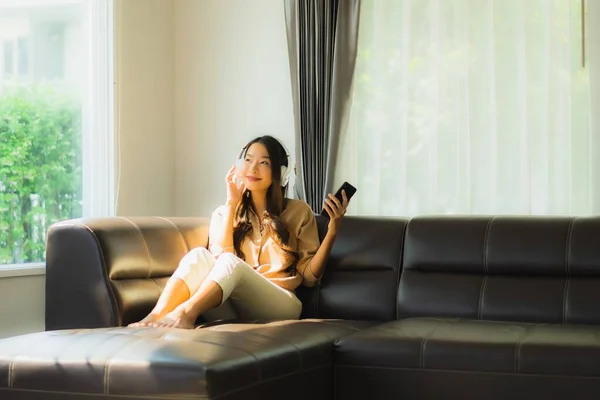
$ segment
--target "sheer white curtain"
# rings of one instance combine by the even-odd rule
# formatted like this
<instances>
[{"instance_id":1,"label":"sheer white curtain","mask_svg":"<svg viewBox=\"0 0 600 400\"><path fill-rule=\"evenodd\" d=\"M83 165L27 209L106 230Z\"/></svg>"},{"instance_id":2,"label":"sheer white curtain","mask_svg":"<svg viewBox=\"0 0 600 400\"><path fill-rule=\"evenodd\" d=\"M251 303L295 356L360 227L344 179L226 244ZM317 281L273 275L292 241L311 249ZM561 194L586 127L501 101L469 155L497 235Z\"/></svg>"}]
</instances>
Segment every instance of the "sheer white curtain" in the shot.
<instances>
[{"instance_id":1,"label":"sheer white curtain","mask_svg":"<svg viewBox=\"0 0 600 400\"><path fill-rule=\"evenodd\" d=\"M596 116L600 107L592 101L599 96L589 88L598 86L598 62L594 43L592 13L597 14L598 1L588 2L586 46L589 50L583 65L582 2L578 0L370 0L362 2L359 39L359 55L356 68L350 127L342 138L336 177L337 184L347 179L359 189L348 211L353 214L372 215L471 214L590 214L600 212L600 151Z\"/></svg>"}]
</instances>

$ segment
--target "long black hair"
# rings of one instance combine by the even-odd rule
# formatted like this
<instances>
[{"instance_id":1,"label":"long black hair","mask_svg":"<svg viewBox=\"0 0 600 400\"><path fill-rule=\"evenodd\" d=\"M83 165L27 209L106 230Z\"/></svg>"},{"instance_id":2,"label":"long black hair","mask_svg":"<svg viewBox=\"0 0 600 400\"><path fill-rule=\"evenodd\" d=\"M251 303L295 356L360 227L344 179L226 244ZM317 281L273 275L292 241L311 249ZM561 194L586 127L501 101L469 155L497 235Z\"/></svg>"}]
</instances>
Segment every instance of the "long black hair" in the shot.
<instances>
[{"instance_id":1,"label":"long black hair","mask_svg":"<svg viewBox=\"0 0 600 400\"><path fill-rule=\"evenodd\" d=\"M281 220L280 216L289 201L285 197L287 186L281 186L281 166L290 167L287 152L279 140L271 136L266 135L251 140L243 149L240 158L244 158L250 146L256 143L264 145L269 155L272 174L272 182L267 191L266 200L266 209L262 216L261 231L269 235L281 248L288 258L289 266L286 271L291 273L294 269L299 257L298 253L288 245L290 237L290 233L285 225ZM244 240L252 231L251 219L252 213L258 217L257 212L252 202L250 191L246 190L236 209L234 221L233 242L236 255L244 261L245 257L241 250L241 246Z\"/></svg>"}]
</instances>

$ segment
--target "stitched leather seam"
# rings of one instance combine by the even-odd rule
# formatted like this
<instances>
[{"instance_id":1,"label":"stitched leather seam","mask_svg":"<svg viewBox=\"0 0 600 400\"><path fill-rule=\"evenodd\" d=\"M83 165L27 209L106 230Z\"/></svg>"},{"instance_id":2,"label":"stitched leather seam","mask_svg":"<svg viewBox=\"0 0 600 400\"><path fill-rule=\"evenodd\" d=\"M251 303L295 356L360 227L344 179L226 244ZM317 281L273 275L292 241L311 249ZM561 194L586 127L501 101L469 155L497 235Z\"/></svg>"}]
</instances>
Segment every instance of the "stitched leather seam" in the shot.
<instances>
[{"instance_id":1,"label":"stitched leather seam","mask_svg":"<svg viewBox=\"0 0 600 400\"><path fill-rule=\"evenodd\" d=\"M150 278L152 282L156 285L157 289L157 294L159 298L162 293L163 289L161 286L160 286L155 278Z\"/></svg>"},{"instance_id":2,"label":"stitched leather seam","mask_svg":"<svg viewBox=\"0 0 600 400\"><path fill-rule=\"evenodd\" d=\"M208 327L202 329L207 331L216 332L231 332L233 331L223 330L219 328L230 324L225 324L223 325L217 325ZM320 332L315 332L308 330L310 331L305 331L310 334L322 336L328 340L334 340L338 337L333 337L329 336L324 333ZM241 331L248 334L254 334L262 336L272 338L266 334L256 333L258 332ZM298 324L295 329L299 330L304 327L302 324ZM203 342L217 344L212 342L200 341ZM264 326L269 326L269 324L265 324ZM192 339L195 341L199 341L200 340Z\"/></svg>"},{"instance_id":3,"label":"stitched leather seam","mask_svg":"<svg viewBox=\"0 0 600 400\"><path fill-rule=\"evenodd\" d=\"M408 222L406 222L402 230L401 239L401 246L399 259L397 272L397 276L395 289L395 317L397 321L399 318L399 293L401 274L403 270L403 264L404 246L406 238L406 231L408 227Z\"/></svg>"},{"instance_id":4,"label":"stitched leather seam","mask_svg":"<svg viewBox=\"0 0 600 400\"><path fill-rule=\"evenodd\" d=\"M189 341L197 343L205 343L210 344L224 348L237 350L246 354L255 359L258 368L259 376L259 381L262 380L262 366L259 359L255 355L255 354L249 351L242 348L211 341L206 339L202 340L199 338L191 338Z\"/></svg>"},{"instance_id":5,"label":"stitched leather seam","mask_svg":"<svg viewBox=\"0 0 600 400\"><path fill-rule=\"evenodd\" d=\"M567 319L567 307L568 293L571 273L570 268L571 241L572 237L572 232L573 228L576 218L572 218L569 224L566 241L565 248L565 270L566 278L564 291L563 296L562 323L565 324Z\"/></svg>"},{"instance_id":6,"label":"stitched leather seam","mask_svg":"<svg viewBox=\"0 0 600 400\"><path fill-rule=\"evenodd\" d=\"M339 336L332 337L322 332L315 332L311 330L307 329L304 329L308 327L307 326L306 324L294 324L296 330L303 330L309 334L315 335L319 335L329 340L334 340ZM258 333L263 336L266 334L262 334ZM269 327L270 324L265 325Z\"/></svg>"},{"instance_id":7,"label":"stitched leather seam","mask_svg":"<svg viewBox=\"0 0 600 400\"><path fill-rule=\"evenodd\" d=\"M116 350L111 356L107 358L104 369L104 394L109 394L110 386L109 388L110 382L110 366L111 362L115 356L119 354L125 347L128 347L139 341L145 339L149 339L144 336L135 337L131 342L125 344L124 346Z\"/></svg>"},{"instance_id":8,"label":"stitched leather seam","mask_svg":"<svg viewBox=\"0 0 600 400\"><path fill-rule=\"evenodd\" d=\"M425 357L426 343L429 338L435 333L440 326L447 324L447 323L448 322L444 321L435 326L426 336L422 339L420 349L420 367L421 369L425 368ZM455 320L450 321L455 323Z\"/></svg>"},{"instance_id":9,"label":"stitched leather seam","mask_svg":"<svg viewBox=\"0 0 600 400\"><path fill-rule=\"evenodd\" d=\"M141 238L142 238L144 246L146 250L148 258L150 262L150 267L148 271L147 279L150 279L152 275L152 271L154 266L154 262L150 252L149 247L145 238L139 226L135 223L129 219L124 217L118 217L128 222L134 226L140 234Z\"/></svg>"},{"instance_id":10,"label":"stitched leather seam","mask_svg":"<svg viewBox=\"0 0 600 400\"><path fill-rule=\"evenodd\" d=\"M519 373L519 372L520 350L523 343L531 334L538 326L544 325L546 324L543 324L539 325L534 325L529 328L528 329L523 337L517 343L515 347L515 357L514 355L515 361L515 373Z\"/></svg>"},{"instance_id":11,"label":"stitched leather seam","mask_svg":"<svg viewBox=\"0 0 600 400\"><path fill-rule=\"evenodd\" d=\"M336 324L332 322L326 320L322 320L316 319L316 322L320 324L323 324L335 326L341 326L347 329L351 329L357 331L361 330L361 328L359 328L347 325L343 325ZM305 319L305 321L310 321L310 319Z\"/></svg>"},{"instance_id":12,"label":"stitched leather seam","mask_svg":"<svg viewBox=\"0 0 600 400\"><path fill-rule=\"evenodd\" d=\"M491 217L488 222L484 236L483 257L483 261L484 273L487 274L489 273L488 269L487 260L488 247L489 231L490 233L492 223L495 218L496 217Z\"/></svg>"},{"instance_id":13,"label":"stitched leather seam","mask_svg":"<svg viewBox=\"0 0 600 400\"><path fill-rule=\"evenodd\" d=\"M116 303L116 299L115 295L114 290L111 284L111 280L108 275L106 260L103 249L95 232L89 226L82 222L81 225L90 232L97 244L100 254L102 261L102 267L106 280L105 282L111 295L110 298L111 304L113 311L112 320L112 325L120 325L120 321L121 317Z\"/></svg>"},{"instance_id":14,"label":"stitched leather seam","mask_svg":"<svg viewBox=\"0 0 600 400\"><path fill-rule=\"evenodd\" d=\"M483 277L480 291L478 305L478 313L477 317L478 319L482 319L482 311L483 297L486 286L487 284L488 276L487 274Z\"/></svg>"},{"instance_id":15,"label":"stitched leather seam","mask_svg":"<svg viewBox=\"0 0 600 400\"><path fill-rule=\"evenodd\" d=\"M13 389L14 383L14 367L15 359L19 356L21 351L25 348L31 350L31 345L27 346L23 345L18 352L11 355L9 364L8 379L8 387ZM41 342L39 341L35 343L37 347L41 347L41 345L46 343L50 339L55 337L59 335L46 333L43 338ZM79 334L87 331L88 330L74 331L71 336L75 336Z\"/></svg>"},{"instance_id":16,"label":"stitched leather seam","mask_svg":"<svg viewBox=\"0 0 600 400\"><path fill-rule=\"evenodd\" d=\"M522 376L530 376L546 378L567 378L593 380L600 380L600 377L596 376L576 375L548 374L523 372L525 373L489 371L466 370L450 369L432 368L424 370L414 367L389 367L365 365L358 366L354 365L336 364L333 368L340 369L360 369L383 370L398 370L407 371L430 372L445 372L467 374L477 374L506 375L513 376L517 375Z\"/></svg>"},{"instance_id":17,"label":"stitched leather seam","mask_svg":"<svg viewBox=\"0 0 600 400\"><path fill-rule=\"evenodd\" d=\"M15 361L14 358L11 358L9 366L8 377L8 387L11 388L13 387L13 379L14 361Z\"/></svg>"},{"instance_id":18,"label":"stitched leather seam","mask_svg":"<svg viewBox=\"0 0 600 400\"><path fill-rule=\"evenodd\" d=\"M295 350L299 358L300 362L301 368L304 368L304 362L303 358L302 353L299 348L292 343L293 342L285 341L281 341L280 339L281 342L290 346ZM269 339L270 341L274 341L282 338L276 337L272 337L272 336L254 331L255 332L245 332ZM262 377L262 372L261 375Z\"/></svg>"},{"instance_id":19,"label":"stitched leather seam","mask_svg":"<svg viewBox=\"0 0 600 400\"><path fill-rule=\"evenodd\" d=\"M576 218L572 218L569 224L566 243L565 248L565 270L566 276L570 276L570 266L569 262L571 249L571 243L572 229Z\"/></svg>"},{"instance_id":20,"label":"stitched leather seam","mask_svg":"<svg viewBox=\"0 0 600 400\"><path fill-rule=\"evenodd\" d=\"M91 393L71 392L52 390L53 391L43 390L26 389L16 388L0 388L0 393L4 392L11 393L36 393L59 394L64 395L77 396L77 399L90 397L97 399L101 397L108 399L115 397L122 398L130 398L133 400L139 399L154 400L163 400L167 399L174 400L186 399L205 400L211 399L211 397L207 395L186 394L168 395L154 395L156 394L144 395L121 394L115 395L105 395L101 393ZM69 397L70 399L76 397Z\"/></svg>"},{"instance_id":21,"label":"stitched leather seam","mask_svg":"<svg viewBox=\"0 0 600 400\"><path fill-rule=\"evenodd\" d=\"M562 311L563 316L562 320L563 324L567 324L567 305L568 295L570 280L570 276L567 276L566 278L564 291L563 298L563 313Z\"/></svg>"},{"instance_id":22,"label":"stitched leather seam","mask_svg":"<svg viewBox=\"0 0 600 400\"><path fill-rule=\"evenodd\" d=\"M159 296L161 293L163 288L158 283L156 278L150 278L150 279L157 287L159 291Z\"/></svg>"},{"instance_id":23,"label":"stitched leather seam","mask_svg":"<svg viewBox=\"0 0 600 400\"><path fill-rule=\"evenodd\" d=\"M188 253L190 250L189 244L181 232L178 226L173 222L167 218L161 217L157 217L171 224L177 231L183 242L186 249L186 253Z\"/></svg>"},{"instance_id":24,"label":"stitched leather seam","mask_svg":"<svg viewBox=\"0 0 600 400\"><path fill-rule=\"evenodd\" d=\"M219 395L211 397L213 399L227 398L235 393L241 392L268 382L272 382L281 379L296 375L300 373L304 373L328 367L332 367L332 364L324 364L318 366L312 367L308 369L303 369L279 376L247 385L240 388L235 389Z\"/></svg>"}]
</instances>

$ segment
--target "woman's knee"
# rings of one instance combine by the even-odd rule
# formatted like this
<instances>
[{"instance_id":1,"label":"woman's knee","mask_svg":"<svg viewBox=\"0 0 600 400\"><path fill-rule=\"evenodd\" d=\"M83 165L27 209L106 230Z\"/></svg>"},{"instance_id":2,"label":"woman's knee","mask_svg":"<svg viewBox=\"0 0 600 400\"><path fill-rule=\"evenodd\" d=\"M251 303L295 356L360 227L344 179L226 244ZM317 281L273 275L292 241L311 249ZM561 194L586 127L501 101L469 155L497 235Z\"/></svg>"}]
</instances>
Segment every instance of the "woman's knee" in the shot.
<instances>
[{"instance_id":1,"label":"woman's knee","mask_svg":"<svg viewBox=\"0 0 600 400\"><path fill-rule=\"evenodd\" d=\"M235 268L242 264L246 264L241 259L234 254L229 252L227 253L223 253L219 255L216 261L216 265L214 266L227 266L231 268Z\"/></svg>"},{"instance_id":2,"label":"woman's knee","mask_svg":"<svg viewBox=\"0 0 600 400\"><path fill-rule=\"evenodd\" d=\"M178 266L172 275L173 278L178 278L184 281L188 286L190 293L194 293L200 285L212 268L215 262L214 257L207 249L199 247L191 250L181 259Z\"/></svg>"},{"instance_id":3,"label":"woman's knee","mask_svg":"<svg viewBox=\"0 0 600 400\"><path fill-rule=\"evenodd\" d=\"M247 265L244 261L235 255L231 253L222 253L217 259L213 267L213 274L217 276L223 276L225 275L241 277L245 273L252 268Z\"/></svg>"},{"instance_id":4,"label":"woman's knee","mask_svg":"<svg viewBox=\"0 0 600 400\"><path fill-rule=\"evenodd\" d=\"M211 265L214 261L214 257L206 248L202 247L198 247L190 250L184 256L180 261L180 265L183 264L196 264L202 262L207 262Z\"/></svg>"},{"instance_id":5,"label":"woman's knee","mask_svg":"<svg viewBox=\"0 0 600 400\"><path fill-rule=\"evenodd\" d=\"M188 253L188 254L192 254L196 256L197 257L203 257L208 256L213 257L209 250L207 248L203 247L198 247L191 249Z\"/></svg>"}]
</instances>

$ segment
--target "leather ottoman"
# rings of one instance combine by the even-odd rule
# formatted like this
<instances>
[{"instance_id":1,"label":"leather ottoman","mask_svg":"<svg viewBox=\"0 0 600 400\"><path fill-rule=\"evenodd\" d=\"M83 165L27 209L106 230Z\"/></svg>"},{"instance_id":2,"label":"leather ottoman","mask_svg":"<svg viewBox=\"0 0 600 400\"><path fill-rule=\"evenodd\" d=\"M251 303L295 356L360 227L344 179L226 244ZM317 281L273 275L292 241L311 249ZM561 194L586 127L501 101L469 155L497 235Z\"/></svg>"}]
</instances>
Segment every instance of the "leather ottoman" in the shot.
<instances>
[{"instance_id":1,"label":"leather ottoman","mask_svg":"<svg viewBox=\"0 0 600 400\"><path fill-rule=\"evenodd\" d=\"M354 332L373 323L342 321L303 320L274 322L261 324L223 324L195 330L148 328L118 328L66 330L45 332L15 337L0 342L0 396L3 400L14 399L97 399L234 399L273 398L273 393L285 393L286 399L331 399L333 394L333 343L337 338Z\"/></svg>"}]
</instances>

